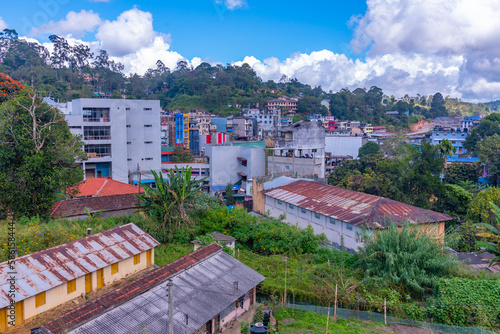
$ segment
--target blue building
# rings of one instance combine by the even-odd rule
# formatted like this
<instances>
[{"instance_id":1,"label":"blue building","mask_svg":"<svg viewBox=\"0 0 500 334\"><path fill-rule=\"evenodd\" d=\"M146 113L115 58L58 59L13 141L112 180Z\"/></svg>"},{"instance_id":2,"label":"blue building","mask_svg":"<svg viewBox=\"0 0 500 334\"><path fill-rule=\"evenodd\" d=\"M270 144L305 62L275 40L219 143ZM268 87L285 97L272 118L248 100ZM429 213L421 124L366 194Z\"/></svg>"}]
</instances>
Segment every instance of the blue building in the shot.
<instances>
[{"instance_id":1,"label":"blue building","mask_svg":"<svg viewBox=\"0 0 500 334\"><path fill-rule=\"evenodd\" d=\"M175 114L175 144L178 145L183 145L183 114Z\"/></svg>"},{"instance_id":2,"label":"blue building","mask_svg":"<svg viewBox=\"0 0 500 334\"><path fill-rule=\"evenodd\" d=\"M466 154L466 150L463 144L468 134L468 130L454 129L445 130L442 128L435 128L432 132L430 138L430 143L433 145L437 145L441 144L444 139L446 139L451 142L452 146L456 149L456 154Z\"/></svg>"},{"instance_id":3,"label":"blue building","mask_svg":"<svg viewBox=\"0 0 500 334\"><path fill-rule=\"evenodd\" d=\"M200 152L199 149L199 128L195 127L193 127L189 129L189 147L190 151L193 155L198 156Z\"/></svg>"},{"instance_id":4,"label":"blue building","mask_svg":"<svg viewBox=\"0 0 500 334\"><path fill-rule=\"evenodd\" d=\"M462 120L461 121L461 128L462 130L467 129L469 129L469 131L475 126L479 125L481 118L480 116L471 116Z\"/></svg>"}]
</instances>

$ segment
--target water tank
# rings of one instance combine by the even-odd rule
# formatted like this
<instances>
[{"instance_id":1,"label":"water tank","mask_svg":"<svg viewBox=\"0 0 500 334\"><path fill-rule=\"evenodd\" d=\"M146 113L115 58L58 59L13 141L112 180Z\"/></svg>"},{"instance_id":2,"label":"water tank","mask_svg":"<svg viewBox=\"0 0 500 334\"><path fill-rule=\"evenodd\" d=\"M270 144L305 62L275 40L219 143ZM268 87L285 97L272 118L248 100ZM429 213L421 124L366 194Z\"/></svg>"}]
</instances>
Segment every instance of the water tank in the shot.
<instances>
[{"instance_id":1,"label":"water tank","mask_svg":"<svg viewBox=\"0 0 500 334\"><path fill-rule=\"evenodd\" d=\"M267 327L266 327L261 323L257 323L257 324L251 326L250 334L268 334Z\"/></svg>"},{"instance_id":2,"label":"water tank","mask_svg":"<svg viewBox=\"0 0 500 334\"><path fill-rule=\"evenodd\" d=\"M264 310L263 326L268 327L270 320L271 310L269 309L268 309Z\"/></svg>"}]
</instances>

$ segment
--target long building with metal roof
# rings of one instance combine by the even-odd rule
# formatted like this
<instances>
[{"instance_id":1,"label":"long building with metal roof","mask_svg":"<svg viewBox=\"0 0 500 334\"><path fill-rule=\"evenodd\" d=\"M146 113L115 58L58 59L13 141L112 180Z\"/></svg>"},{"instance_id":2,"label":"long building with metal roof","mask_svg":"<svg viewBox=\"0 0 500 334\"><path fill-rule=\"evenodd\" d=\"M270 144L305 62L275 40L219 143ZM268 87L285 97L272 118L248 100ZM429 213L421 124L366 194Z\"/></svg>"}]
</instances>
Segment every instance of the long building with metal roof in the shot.
<instances>
[{"instance_id":1,"label":"long building with metal roof","mask_svg":"<svg viewBox=\"0 0 500 334\"><path fill-rule=\"evenodd\" d=\"M130 223L99 233L92 235L41 251L16 258L14 264L7 262L0 263L0 331L6 331L10 324L21 325L26 320L82 295L105 286L112 282L149 267L154 263L154 249L159 243L153 238L134 224ZM15 306L10 309L11 304Z\"/></svg>"},{"instance_id":2,"label":"long building with metal roof","mask_svg":"<svg viewBox=\"0 0 500 334\"><path fill-rule=\"evenodd\" d=\"M448 215L417 207L382 197L367 194L316 182L301 180L295 180L269 189L264 182L262 194L265 198L264 212L270 211L272 216L277 217L284 214L287 222L303 227L312 226L317 234L324 233L335 246L339 246L342 235L346 247L354 250L363 244L361 229L378 229L388 227L391 222L401 225L407 222L416 224L435 237L440 237L444 232L444 222L453 219Z\"/></svg>"},{"instance_id":3,"label":"long building with metal roof","mask_svg":"<svg viewBox=\"0 0 500 334\"><path fill-rule=\"evenodd\" d=\"M222 330L232 320L250 308L255 302L255 287L264 280L264 277L226 253L222 252L222 247L214 242L195 251L120 288L83 305L39 327L32 329L31 334L57 334L61 333L78 334L83 333L87 334L156 333L168 333L169 322L169 309L172 305L172 317L173 333L178 334L209 333ZM169 304L167 283L170 279L172 283L172 304Z\"/></svg>"}]
</instances>

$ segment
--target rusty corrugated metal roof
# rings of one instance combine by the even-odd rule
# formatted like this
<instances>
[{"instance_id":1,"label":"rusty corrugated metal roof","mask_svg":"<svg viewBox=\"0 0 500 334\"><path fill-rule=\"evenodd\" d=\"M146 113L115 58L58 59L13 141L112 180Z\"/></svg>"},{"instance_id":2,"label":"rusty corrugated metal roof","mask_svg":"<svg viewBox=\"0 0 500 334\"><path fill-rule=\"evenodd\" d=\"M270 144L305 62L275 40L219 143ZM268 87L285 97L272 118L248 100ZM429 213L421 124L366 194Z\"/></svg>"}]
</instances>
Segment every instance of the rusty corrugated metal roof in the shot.
<instances>
[{"instance_id":1,"label":"rusty corrugated metal roof","mask_svg":"<svg viewBox=\"0 0 500 334\"><path fill-rule=\"evenodd\" d=\"M262 191L265 195L302 208L358 226L365 225L371 228L383 228L388 226L391 220L400 225L407 221L415 223L422 223L439 222L451 220L451 216L433 211L424 209L389 199L337 187L309 181L298 180L272 189Z\"/></svg>"},{"instance_id":2,"label":"rusty corrugated metal roof","mask_svg":"<svg viewBox=\"0 0 500 334\"><path fill-rule=\"evenodd\" d=\"M133 223L129 223L103 232L92 235L41 251L17 258L15 262L16 286L15 301L24 300L41 292L49 290L68 281L105 267L160 245L157 241ZM0 267L0 309L9 305L10 301L8 297L9 285L7 281L11 271L7 262L1 262Z\"/></svg>"}]
</instances>

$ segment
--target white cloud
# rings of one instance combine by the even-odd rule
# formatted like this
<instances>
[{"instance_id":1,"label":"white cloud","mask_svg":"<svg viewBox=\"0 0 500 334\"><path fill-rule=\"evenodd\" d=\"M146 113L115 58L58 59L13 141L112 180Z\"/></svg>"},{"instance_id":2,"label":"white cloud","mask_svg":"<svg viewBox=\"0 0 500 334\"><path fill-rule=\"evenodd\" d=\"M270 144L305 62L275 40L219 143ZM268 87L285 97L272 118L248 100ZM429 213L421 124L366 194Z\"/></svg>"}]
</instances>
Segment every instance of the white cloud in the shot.
<instances>
[{"instance_id":1,"label":"white cloud","mask_svg":"<svg viewBox=\"0 0 500 334\"><path fill-rule=\"evenodd\" d=\"M103 48L107 50L111 55L118 56L123 56L134 53L143 48L151 46L155 39L156 34L153 28L153 18L151 13L138 10L136 7L120 14L116 21L104 21L99 27L96 36L101 43Z\"/></svg>"},{"instance_id":2,"label":"white cloud","mask_svg":"<svg viewBox=\"0 0 500 334\"><path fill-rule=\"evenodd\" d=\"M101 22L99 15L91 10L89 11L83 10L77 13L71 10L66 16L66 18L56 22L52 21L39 27L35 27L30 31L30 35L37 36L44 34L53 34L65 36L70 35L77 37L82 37L87 32L95 31L95 29Z\"/></svg>"},{"instance_id":3,"label":"white cloud","mask_svg":"<svg viewBox=\"0 0 500 334\"><path fill-rule=\"evenodd\" d=\"M229 10L233 10L244 7L247 4L245 0L215 0L215 3L220 4L224 4Z\"/></svg>"},{"instance_id":4,"label":"white cloud","mask_svg":"<svg viewBox=\"0 0 500 334\"><path fill-rule=\"evenodd\" d=\"M7 28L8 26L2 18L1 16L0 19L0 30L3 30Z\"/></svg>"}]
</instances>

